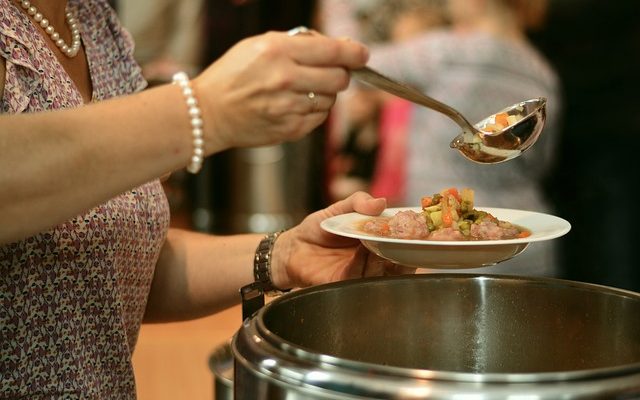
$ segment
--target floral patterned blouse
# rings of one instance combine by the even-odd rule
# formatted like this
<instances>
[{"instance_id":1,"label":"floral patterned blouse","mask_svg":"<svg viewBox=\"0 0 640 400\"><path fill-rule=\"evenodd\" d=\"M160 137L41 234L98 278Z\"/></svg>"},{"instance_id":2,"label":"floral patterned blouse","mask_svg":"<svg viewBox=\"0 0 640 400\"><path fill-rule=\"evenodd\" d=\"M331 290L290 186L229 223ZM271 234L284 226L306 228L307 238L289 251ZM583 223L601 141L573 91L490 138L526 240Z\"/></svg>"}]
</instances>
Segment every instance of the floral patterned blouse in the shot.
<instances>
[{"instance_id":1,"label":"floral patterned blouse","mask_svg":"<svg viewBox=\"0 0 640 400\"><path fill-rule=\"evenodd\" d=\"M160 183L156 180L129 191L49 230L12 244L0 246L0 399L134 399L136 395L131 358L143 316L156 262L169 225L169 207ZM82 106L83 101L73 82L49 49L43 36L15 0L0 0L0 55L6 63L5 88L0 101L0 113L26 113ZM82 39L90 68L94 102L142 90L146 84L132 55L133 46L130 38L117 21L117 17L105 0L69 0L69 9L79 20Z\"/></svg>"}]
</instances>

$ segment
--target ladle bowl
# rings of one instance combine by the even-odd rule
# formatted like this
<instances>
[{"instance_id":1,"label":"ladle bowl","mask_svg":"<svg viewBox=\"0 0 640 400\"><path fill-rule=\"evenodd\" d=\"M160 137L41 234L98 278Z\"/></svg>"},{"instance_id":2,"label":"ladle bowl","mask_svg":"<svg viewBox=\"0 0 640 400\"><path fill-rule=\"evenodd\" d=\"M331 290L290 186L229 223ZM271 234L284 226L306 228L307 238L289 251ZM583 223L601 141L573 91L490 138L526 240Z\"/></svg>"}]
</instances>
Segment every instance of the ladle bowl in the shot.
<instances>
[{"instance_id":1,"label":"ladle bowl","mask_svg":"<svg viewBox=\"0 0 640 400\"><path fill-rule=\"evenodd\" d=\"M546 119L546 99L541 97L515 104L494 114L475 124L477 131L473 133L463 132L451 141L450 146L460 151L463 156L472 161L480 163L498 163L513 159L532 146L537 140L543 129ZM495 123L495 115L503 113L521 117L521 119L498 133L484 132L483 127Z\"/></svg>"}]
</instances>

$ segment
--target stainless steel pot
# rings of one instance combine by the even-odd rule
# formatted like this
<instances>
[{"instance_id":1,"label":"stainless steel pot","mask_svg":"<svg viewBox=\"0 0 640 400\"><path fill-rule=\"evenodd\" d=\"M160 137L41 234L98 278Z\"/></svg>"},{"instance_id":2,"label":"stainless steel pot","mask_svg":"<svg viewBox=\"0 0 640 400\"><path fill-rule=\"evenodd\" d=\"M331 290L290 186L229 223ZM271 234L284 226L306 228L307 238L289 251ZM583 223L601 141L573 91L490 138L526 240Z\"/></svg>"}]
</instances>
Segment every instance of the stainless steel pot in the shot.
<instances>
[{"instance_id":1,"label":"stainless steel pot","mask_svg":"<svg viewBox=\"0 0 640 400\"><path fill-rule=\"evenodd\" d=\"M213 388L215 400L233 400L233 380L234 362L230 344L229 342L228 342L216 348L209 358L209 367L214 376L214 384Z\"/></svg>"},{"instance_id":2,"label":"stainless steel pot","mask_svg":"<svg viewBox=\"0 0 640 400\"><path fill-rule=\"evenodd\" d=\"M621 399L640 398L640 294L601 286L553 279L451 274L422 275L354 280L320 286L290 293L271 302L245 321L231 342L235 360L234 393L236 399L508 399Z\"/></svg>"}]
</instances>

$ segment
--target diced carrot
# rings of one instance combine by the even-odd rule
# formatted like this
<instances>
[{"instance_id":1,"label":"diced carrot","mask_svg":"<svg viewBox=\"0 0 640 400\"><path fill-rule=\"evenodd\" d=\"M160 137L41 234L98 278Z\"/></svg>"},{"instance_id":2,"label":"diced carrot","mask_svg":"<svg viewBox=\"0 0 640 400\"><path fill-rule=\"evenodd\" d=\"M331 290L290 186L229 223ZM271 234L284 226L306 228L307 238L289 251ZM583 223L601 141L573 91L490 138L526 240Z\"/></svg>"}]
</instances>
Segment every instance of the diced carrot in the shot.
<instances>
[{"instance_id":1,"label":"diced carrot","mask_svg":"<svg viewBox=\"0 0 640 400\"><path fill-rule=\"evenodd\" d=\"M500 124L488 124L482 128L483 131L492 133L493 132L498 132L503 130L506 126L504 126Z\"/></svg>"},{"instance_id":2,"label":"diced carrot","mask_svg":"<svg viewBox=\"0 0 640 400\"><path fill-rule=\"evenodd\" d=\"M447 213L443 213L442 218L444 228L445 227L451 227L453 223L453 218L451 213L449 212Z\"/></svg>"},{"instance_id":3,"label":"diced carrot","mask_svg":"<svg viewBox=\"0 0 640 400\"><path fill-rule=\"evenodd\" d=\"M522 231L515 237L520 238L525 238L530 236L531 234L531 232L529 231Z\"/></svg>"},{"instance_id":4,"label":"diced carrot","mask_svg":"<svg viewBox=\"0 0 640 400\"><path fill-rule=\"evenodd\" d=\"M503 127L507 127L509 126L508 117L509 115L506 113L500 113L495 116L495 120L496 124L502 125Z\"/></svg>"},{"instance_id":5,"label":"diced carrot","mask_svg":"<svg viewBox=\"0 0 640 400\"><path fill-rule=\"evenodd\" d=\"M452 196L459 202L461 201L461 197L457 189L458 188L449 188L444 191L443 196L446 192L447 193Z\"/></svg>"},{"instance_id":6,"label":"diced carrot","mask_svg":"<svg viewBox=\"0 0 640 400\"><path fill-rule=\"evenodd\" d=\"M433 202L433 198L430 196L425 196L421 198L421 204L422 208L425 208L431 206Z\"/></svg>"}]
</instances>

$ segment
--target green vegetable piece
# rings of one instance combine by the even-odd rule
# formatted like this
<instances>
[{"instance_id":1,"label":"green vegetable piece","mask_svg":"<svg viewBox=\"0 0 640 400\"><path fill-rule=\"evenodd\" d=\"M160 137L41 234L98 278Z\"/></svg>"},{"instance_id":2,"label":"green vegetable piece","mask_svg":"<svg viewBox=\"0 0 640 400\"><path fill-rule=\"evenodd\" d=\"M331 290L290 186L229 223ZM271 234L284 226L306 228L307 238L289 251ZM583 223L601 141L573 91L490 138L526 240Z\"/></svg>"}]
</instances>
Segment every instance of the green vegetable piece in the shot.
<instances>
[{"instance_id":1,"label":"green vegetable piece","mask_svg":"<svg viewBox=\"0 0 640 400\"><path fill-rule=\"evenodd\" d=\"M439 211L435 211L431 213L430 212L430 217L434 224L436 228L442 226L442 212L440 209Z\"/></svg>"},{"instance_id":2,"label":"green vegetable piece","mask_svg":"<svg viewBox=\"0 0 640 400\"><path fill-rule=\"evenodd\" d=\"M436 204L438 205L432 205L423 209L425 211L429 213L435 212L436 211L440 211L442 208L441 204Z\"/></svg>"}]
</instances>

